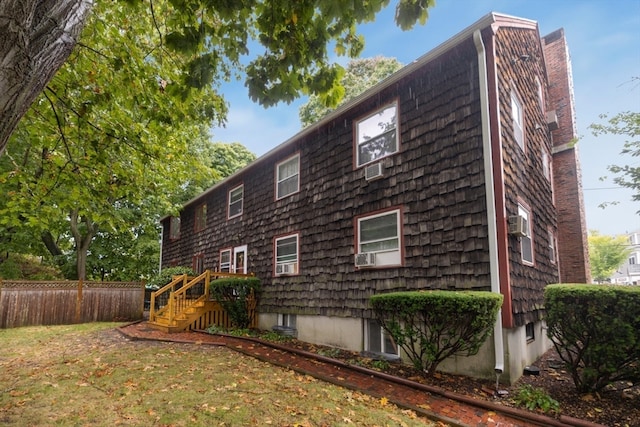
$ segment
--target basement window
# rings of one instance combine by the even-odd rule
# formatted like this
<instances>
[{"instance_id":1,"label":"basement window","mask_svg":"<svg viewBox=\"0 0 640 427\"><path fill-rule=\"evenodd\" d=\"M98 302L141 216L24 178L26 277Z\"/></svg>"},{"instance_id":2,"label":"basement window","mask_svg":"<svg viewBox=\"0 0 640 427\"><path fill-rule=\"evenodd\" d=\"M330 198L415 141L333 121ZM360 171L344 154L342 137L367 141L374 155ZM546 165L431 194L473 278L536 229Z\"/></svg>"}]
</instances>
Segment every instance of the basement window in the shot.
<instances>
[{"instance_id":1,"label":"basement window","mask_svg":"<svg viewBox=\"0 0 640 427\"><path fill-rule=\"evenodd\" d=\"M525 332L526 340L527 342L531 342L535 341L535 332L534 323L530 322L525 325Z\"/></svg>"},{"instance_id":2,"label":"basement window","mask_svg":"<svg viewBox=\"0 0 640 427\"><path fill-rule=\"evenodd\" d=\"M399 348L396 344L391 336L380 324L376 319L368 319L365 324L366 331L365 336L365 348L367 352L382 355L389 358L396 359L399 357Z\"/></svg>"}]
</instances>

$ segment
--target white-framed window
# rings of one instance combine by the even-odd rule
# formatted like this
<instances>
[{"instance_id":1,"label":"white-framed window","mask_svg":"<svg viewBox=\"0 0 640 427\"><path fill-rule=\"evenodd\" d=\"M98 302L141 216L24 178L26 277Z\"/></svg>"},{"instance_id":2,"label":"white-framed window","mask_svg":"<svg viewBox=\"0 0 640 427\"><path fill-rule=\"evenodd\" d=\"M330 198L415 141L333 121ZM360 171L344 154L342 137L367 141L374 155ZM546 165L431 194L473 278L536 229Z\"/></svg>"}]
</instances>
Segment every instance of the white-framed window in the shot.
<instances>
[{"instance_id":1,"label":"white-framed window","mask_svg":"<svg viewBox=\"0 0 640 427\"><path fill-rule=\"evenodd\" d=\"M299 268L298 249L299 251L299 236L298 233L275 238L274 244L275 248L274 252L275 256L274 263L276 276L293 275L298 274Z\"/></svg>"},{"instance_id":2,"label":"white-framed window","mask_svg":"<svg viewBox=\"0 0 640 427\"><path fill-rule=\"evenodd\" d=\"M549 181L551 181L551 169L552 167L551 162L551 158L549 154L546 149L543 149L541 154L542 158L543 176Z\"/></svg>"},{"instance_id":3,"label":"white-framed window","mask_svg":"<svg viewBox=\"0 0 640 427\"><path fill-rule=\"evenodd\" d=\"M554 264L557 262L557 253L556 248L557 246L555 234L551 229L548 229L548 240L549 258L550 262Z\"/></svg>"},{"instance_id":4,"label":"white-framed window","mask_svg":"<svg viewBox=\"0 0 640 427\"><path fill-rule=\"evenodd\" d=\"M180 238L180 231L181 221L180 217L172 216L170 219L170 226L169 237L171 240L175 240Z\"/></svg>"},{"instance_id":5,"label":"white-framed window","mask_svg":"<svg viewBox=\"0 0 640 427\"><path fill-rule=\"evenodd\" d=\"M243 211L243 207L244 185L238 185L229 191L228 196L228 219L230 219L242 215Z\"/></svg>"},{"instance_id":6,"label":"white-framed window","mask_svg":"<svg viewBox=\"0 0 640 427\"><path fill-rule=\"evenodd\" d=\"M299 153L278 164L276 168L276 199L280 199L295 193L299 192L299 181L300 159Z\"/></svg>"},{"instance_id":7,"label":"white-framed window","mask_svg":"<svg viewBox=\"0 0 640 427\"><path fill-rule=\"evenodd\" d=\"M400 209L391 210L357 218L357 240L356 254L372 253L375 254L375 266L396 266L402 264L401 251L402 253L401 213Z\"/></svg>"},{"instance_id":8,"label":"white-framed window","mask_svg":"<svg viewBox=\"0 0 640 427\"><path fill-rule=\"evenodd\" d=\"M520 238L521 254L521 258L524 264L533 265L534 261L533 242L532 238L532 234L531 213L529 209L522 204L518 203L518 215L524 217L526 224L526 235L521 237Z\"/></svg>"},{"instance_id":9,"label":"white-framed window","mask_svg":"<svg viewBox=\"0 0 640 427\"><path fill-rule=\"evenodd\" d=\"M368 319L365 324L366 333L365 334L365 349L370 352L390 356L393 358L399 357L399 348L394 341L390 334L382 328L378 321L374 319Z\"/></svg>"},{"instance_id":10,"label":"white-framed window","mask_svg":"<svg viewBox=\"0 0 640 427\"><path fill-rule=\"evenodd\" d=\"M535 341L535 324L532 322L530 322L525 325L525 335L527 342L530 342Z\"/></svg>"},{"instance_id":11,"label":"white-framed window","mask_svg":"<svg viewBox=\"0 0 640 427\"><path fill-rule=\"evenodd\" d=\"M356 158L356 163L358 167L362 166L393 154L399 151L398 112L398 106L396 101L381 108L375 112L360 120L355 124Z\"/></svg>"},{"instance_id":12,"label":"white-framed window","mask_svg":"<svg viewBox=\"0 0 640 427\"><path fill-rule=\"evenodd\" d=\"M540 105L540 109L543 113L546 111L544 93L542 84L540 78L536 75L535 80L539 105Z\"/></svg>"},{"instance_id":13,"label":"white-framed window","mask_svg":"<svg viewBox=\"0 0 640 427\"><path fill-rule=\"evenodd\" d=\"M523 151L525 149L524 134L524 114L523 110L522 103L518 97L515 92L511 92L511 97L512 117L514 137L516 141Z\"/></svg>"},{"instance_id":14,"label":"white-framed window","mask_svg":"<svg viewBox=\"0 0 640 427\"><path fill-rule=\"evenodd\" d=\"M629 257L629 264L631 265L635 265L637 262L636 256L634 254L633 256Z\"/></svg>"},{"instance_id":15,"label":"white-framed window","mask_svg":"<svg viewBox=\"0 0 640 427\"><path fill-rule=\"evenodd\" d=\"M285 327L293 329L297 328L296 327L297 318L295 314L278 314L278 326Z\"/></svg>"},{"instance_id":16,"label":"white-framed window","mask_svg":"<svg viewBox=\"0 0 640 427\"><path fill-rule=\"evenodd\" d=\"M231 262L232 250L230 249L224 249L220 251L220 264L219 271L222 272L231 272Z\"/></svg>"}]
</instances>

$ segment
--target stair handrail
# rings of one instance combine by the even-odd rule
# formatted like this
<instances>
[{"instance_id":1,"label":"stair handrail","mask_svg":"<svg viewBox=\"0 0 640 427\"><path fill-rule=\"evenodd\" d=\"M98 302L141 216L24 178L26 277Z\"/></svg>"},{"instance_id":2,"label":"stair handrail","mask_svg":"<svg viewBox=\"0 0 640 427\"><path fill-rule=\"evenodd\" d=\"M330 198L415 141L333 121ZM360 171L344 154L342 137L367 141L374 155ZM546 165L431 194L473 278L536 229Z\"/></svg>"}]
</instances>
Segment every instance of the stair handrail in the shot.
<instances>
[{"instance_id":1,"label":"stair handrail","mask_svg":"<svg viewBox=\"0 0 640 427\"><path fill-rule=\"evenodd\" d=\"M150 303L149 320L152 322L156 320L157 316L163 313L164 311L169 310L169 305L171 305L171 300L173 299L171 296L174 291L176 286L182 281L183 285L186 284L188 278L188 274L182 274L173 276L172 281L166 285L159 289L151 293L150 299ZM155 308L155 303L156 297L167 292L171 293L170 294L167 306L161 307L157 312Z\"/></svg>"}]
</instances>

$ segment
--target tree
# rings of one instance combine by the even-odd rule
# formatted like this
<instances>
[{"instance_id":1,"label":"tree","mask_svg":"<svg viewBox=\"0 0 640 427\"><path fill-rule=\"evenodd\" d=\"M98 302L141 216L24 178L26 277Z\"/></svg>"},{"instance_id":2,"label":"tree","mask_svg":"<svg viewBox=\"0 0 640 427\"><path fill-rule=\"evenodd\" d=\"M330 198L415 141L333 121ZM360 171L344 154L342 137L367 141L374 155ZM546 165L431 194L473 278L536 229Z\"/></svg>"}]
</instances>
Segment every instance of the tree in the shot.
<instances>
[{"instance_id":1,"label":"tree","mask_svg":"<svg viewBox=\"0 0 640 427\"><path fill-rule=\"evenodd\" d=\"M256 159L256 155L247 149L245 146L238 142L230 143L224 143L218 142L212 144L210 152L210 164L211 168L220 174L221 178L227 177L252 162Z\"/></svg>"},{"instance_id":2,"label":"tree","mask_svg":"<svg viewBox=\"0 0 640 427\"><path fill-rule=\"evenodd\" d=\"M136 34L144 38L156 35L161 39L152 52L157 60L175 61L174 54L178 52L191 55L188 60L178 63L183 69L173 82L163 77L163 84L173 83L174 89L181 92L208 87L217 80L231 78L239 70L245 72L250 97L266 107L281 101L290 102L302 93L321 95L328 105L336 105L343 91L338 82L343 68L330 62L329 45L340 55L356 56L363 50L364 40L357 32L357 24L373 20L378 12L388 4L388 0L355 0L346 8L341 0L321 0L314 2L292 2L288 0L250 0L211 2L206 0L176 0L145 2L141 0L118 1L119 6L132 8L127 16L132 18L141 16L140 5L147 7L145 15L153 17L145 29ZM68 55L91 4L91 0L53 0L46 2L31 0L10 0L0 3L0 39L5 50L0 50L2 61L0 79L0 155L18 120ZM404 30L411 29L416 22L425 23L428 16L428 8L434 6L434 0L397 0L395 22ZM40 80L38 84L22 85L17 83L24 77L26 64ZM241 58L250 53L248 46L257 46L258 53L245 67L241 66ZM41 58L43 60L25 64L26 58ZM9 108L9 104L17 101L17 106ZM94 11L100 20L100 11Z\"/></svg>"},{"instance_id":3,"label":"tree","mask_svg":"<svg viewBox=\"0 0 640 427\"><path fill-rule=\"evenodd\" d=\"M30 0L2 0L0 6L0 156L3 153L7 142L22 116L70 54L80 33L91 6L92 0L64 0L52 1Z\"/></svg>"},{"instance_id":4,"label":"tree","mask_svg":"<svg viewBox=\"0 0 640 427\"><path fill-rule=\"evenodd\" d=\"M339 106L354 98L369 88L375 85L401 68L402 64L394 58L378 57L357 59L351 60L348 64L344 75L341 79L341 84L344 88L344 96L340 102L334 107L327 106L320 95L314 95L310 96L308 102L302 105L299 110L300 119L303 126L308 126L318 121Z\"/></svg>"},{"instance_id":5,"label":"tree","mask_svg":"<svg viewBox=\"0 0 640 427\"><path fill-rule=\"evenodd\" d=\"M589 234L588 239L591 270L592 277L596 282L601 283L609 279L615 272L619 266L625 262L632 250L628 247L628 241L625 236L615 236L601 235L596 231L591 230Z\"/></svg>"},{"instance_id":6,"label":"tree","mask_svg":"<svg viewBox=\"0 0 640 427\"><path fill-rule=\"evenodd\" d=\"M608 119L607 124L592 124L590 127L594 135L597 136L610 134L615 135L623 135L632 139L625 141L621 154L625 156L630 156L634 158L640 157L640 113L628 111L617 114L609 119L607 115L601 115L601 119ZM620 186L632 189L635 193L632 198L635 201L640 201L640 167L635 161L629 165L609 165L608 170L616 175L613 181Z\"/></svg>"}]
</instances>

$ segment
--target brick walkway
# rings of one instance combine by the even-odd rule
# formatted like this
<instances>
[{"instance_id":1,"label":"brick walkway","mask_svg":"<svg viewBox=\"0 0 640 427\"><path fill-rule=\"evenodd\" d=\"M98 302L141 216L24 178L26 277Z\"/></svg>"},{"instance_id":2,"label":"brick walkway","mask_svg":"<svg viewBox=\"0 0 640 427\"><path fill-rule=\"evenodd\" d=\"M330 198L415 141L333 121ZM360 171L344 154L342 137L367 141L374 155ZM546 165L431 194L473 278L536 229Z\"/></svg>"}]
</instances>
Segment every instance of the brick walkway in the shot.
<instances>
[{"instance_id":1,"label":"brick walkway","mask_svg":"<svg viewBox=\"0 0 640 427\"><path fill-rule=\"evenodd\" d=\"M398 406L411 409L428 418L454 426L499 426L503 427L562 426L594 425L587 423L568 423L552 418L535 414L453 393L352 365L348 365L336 360L302 351L293 351L288 348L254 339L214 335L192 331L170 334L163 333L152 328L145 321L124 326L118 329L131 339L157 340L181 343L194 343L225 346L242 353L272 364L290 369L347 388L355 390L377 397L384 397Z\"/></svg>"}]
</instances>

